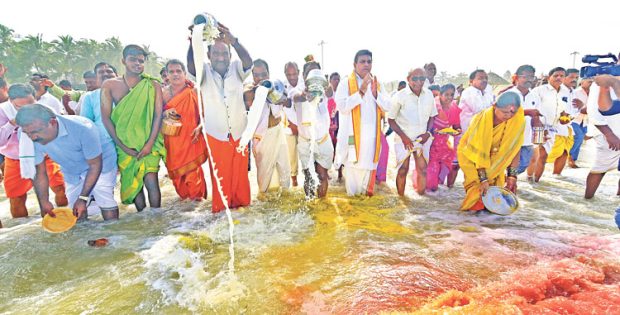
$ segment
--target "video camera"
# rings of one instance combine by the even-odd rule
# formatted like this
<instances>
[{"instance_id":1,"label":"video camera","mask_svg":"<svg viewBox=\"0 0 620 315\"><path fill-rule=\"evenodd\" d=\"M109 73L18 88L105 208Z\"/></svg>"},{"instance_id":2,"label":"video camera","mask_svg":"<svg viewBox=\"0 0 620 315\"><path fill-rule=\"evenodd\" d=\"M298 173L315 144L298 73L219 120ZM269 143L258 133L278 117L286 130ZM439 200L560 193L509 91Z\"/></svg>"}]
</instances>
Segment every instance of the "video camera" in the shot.
<instances>
[{"instance_id":1,"label":"video camera","mask_svg":"<svg viewBox=\"0 0 620 315\"><path fill-rule=\"evenodd\" d=\"M610 53L606 55L586 55L582 58L582 62L588 64L593 64L597 66L590 65L582 67L580 71L580 78L590 78L598 75L605 74L616 76L620 76L620 65L617 64L618 58L614 54ZM610 59L614 62L606 62L598 61L601 59Z\"/></svg>"}]
</instances>

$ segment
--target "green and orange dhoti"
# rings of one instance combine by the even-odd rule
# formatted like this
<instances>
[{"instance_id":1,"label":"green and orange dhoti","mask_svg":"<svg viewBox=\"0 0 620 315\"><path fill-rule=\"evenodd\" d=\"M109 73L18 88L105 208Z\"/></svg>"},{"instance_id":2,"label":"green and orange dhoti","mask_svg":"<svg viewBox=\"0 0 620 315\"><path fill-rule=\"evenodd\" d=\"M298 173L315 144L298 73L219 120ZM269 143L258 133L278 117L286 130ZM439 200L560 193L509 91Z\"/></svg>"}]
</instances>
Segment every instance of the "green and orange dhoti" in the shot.
<instances>
[{"instance_id":1,"label":"green and orange dhoti","mask_svg":"<svg viewBox=\"0 0 620 315\"><path fill-rule=\"evenodd\" d=\"M111 119L115 126L116 133L120 141L128 147L139 151L144 147L150 136L155 108L155 89L152 82L154 78L143 74L142 79L114 108L111 115ZM125 152L117 145L118 164L121 176L121 201L125 204L131 204L143 188L145 175L152 172L157 173L159 169L159 161L166 158L166 151L161 134L158 135L150 154L139 160Z\"/></svg>"}]
</instances>

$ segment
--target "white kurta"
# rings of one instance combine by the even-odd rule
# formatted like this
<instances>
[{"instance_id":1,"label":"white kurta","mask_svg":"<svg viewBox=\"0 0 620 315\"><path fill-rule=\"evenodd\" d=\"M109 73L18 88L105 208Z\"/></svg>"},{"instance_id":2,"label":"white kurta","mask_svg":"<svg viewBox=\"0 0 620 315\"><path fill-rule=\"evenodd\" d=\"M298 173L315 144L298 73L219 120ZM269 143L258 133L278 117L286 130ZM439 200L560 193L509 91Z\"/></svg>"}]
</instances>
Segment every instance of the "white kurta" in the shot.
<instances>
[{"instance_id":1,"label":"white kurta","mask_svg":"<svg viewBox=\"0 0 620 315\"><path fill-rule=\"evenodd\" d=\"M298 129L299 135L297 147L300 161L301 161L302 169L306 169L312 166L311 161L319 163L324 168L328 169L332 166L334 155L334 149L329 136L330 118L329 112L327 106L327 98L323 97L316 105L310 102L295 103L294 106L298 123ZM316 106L313 117L305 117L304 113L308 114L310 111L304 111L302 107L309 107ZM291 95L292 97L303 92L303 90L296 89ZM310 143L314 133L315 143Z\"/></svg>"},{"instance_id":2,"label":"white kurta","mask_svg":"<svg viewBox=\"0 0 620 315\"><path fill-rule=\"evenodd\" d=\"M535 109L539 107L540 100L536 94L529 92L524 96L516 86L507 91L514 92L520 96L522 105L521 105L524 110ZM531 123L531 117L526 115L525 118L524 139L523 146L532 146L533 144L532 140L532 135L533 131Z\"/></svg>"},{"instance_id":3,"label":"white kurta","mask_svg":"<svg viewBox=\"0 0 620 315\"><path fill-rule=\"evenodd\" d=\"M422 88L420 95L416 96L408 85L406 88L398 92L392 97L391 108L387 115L387 119L393 119L396 123L409 139L413 141L421 135L427 132L428 123L431 117L437 116L438 112L432 92L426 88ZM397 161L397 170L409 155L409 151L405 149L401 137L397 134L394 139L394 149ZM431 138L421 146L424 156L428 161L430 148L432 141Z\"/></svg>"},{"instance_id":4,"label":"white kurta","mask_svg":"<svg viewBox=\"0 0 620 315\"><path fill-rule=\"evenodd\" d=\"M298 90L305 91L305 85L303 80L298 80L297 86L292 86L288 81L284 80L285 84L285 92L290 99L294 91ZM291 122L296 125L298 124L295 109L293 105L289 108L283 108L283 111L287 119ZM284 129L286 135L292 135L292 131L288 127Z\"/></svg>"},{"instance_id":5,"label":"white kurta","mask_svg":"<svg viewBox=\"0 0 620 315\"><path fill-rule=\"evenodd\" d=\"M582 124L582 123L587 126L588 122L587 121L587 114L584 114L580 112L582 108L586 107L588 102L588 95L585 90L581 87L579 87L573 91L573 95L574 99L578 99L583 103L583 107L579 108L574 108L572 113L569 113L574 117L573 122L578 124Z\"/></svg>"},{"instance_id":6,"label":"white kurta","mask_svg":"<svg viewBox=\"0 0 620 315\"><path fill-rule=\"evenodd\" d=\"M376 99L373 95L369 84L363 98L359 91L349 96L349 76L345 76L340 82L335 95L335 99L339 113L339 128L336 152L336 166L345 165L345 178L348 195L365 192L370 178L369 173L376 170L377 165L374 161L376 146L376 126L377 105L385 112L389 112L391 102L389 96L382 91L379 91ZM359 160L355 161L356 156L349 156L349 154L355 154L349 151L349 137L352 133L353 126L351 112L357 105L361 106L361 115ZM361 87L362 79L357 75L358 90ZM360 174L353 175L356 171Z\"/></svg>"},{"instance_id":7,"label":"white kurta","mask_svg":"<svg viewBox=\"0 0 620 315\"><path fill-rule=\"evenodd\" d=\"M557 92L550 84L546 84L535 88L531 92L539 97L540 101L538 108L537 108L542 115L541 119L545 125L556 130L558 135L563 136L569 136L569 125L562 125L560 122L561 112L571 113L572 109L572 99L570 90L562 84Z\"/></svg>"},{"instance_id":8,"label":"white kurta","mask_svg":"<svg viewBox=\"0 0 620 315\"><path fill-rule=\"evenodd\" d=\"M60 115L65 113L64 107L60 101L53 96L48 92L47 92L41 96L40 99L35 102L42 105L44 105L52 110L55 114Z\"/></svg>"},{"instance_id":9,"label":"white kurta","mask_svg":"<svg viewBox=\"0 0 620 315\"><path fill-rule=\"evenodd\" d=\"M204 105L204 124L205 132L210 136L215 138L220 141L227 141L230 134L234 140L238 140L241 136L247 125L247 113L243 99L243 81L251 74L251 69L244 71L240 60L234 60L230 64L226 73L223 77L212 68L210 63L205 63L204 68L204 74L201 87Z\"/></svg>"},{"instance_id":10,"label":"white kurta","mask_svg":"<svg viewBox=\"0 0 620 315\"><path fill-rule=\"evenodd\" d=\"M494 96L489 86L484 92L472 86L470 86L462 92L458 106L461 109L460 118L461 127L464 133L466 131L474 115L492 106L494 100Z\"/></svg>"},{"instance_id":11,"label":"white kurta","mask_svg":"<svg viewBox=\"0 0 620 315\"><path fill-rule=\"evenodd\" d=\"M620 157L620 151L615 151L611 150L605 137L596 126L608 126L615 135L620 137L620 114L608 116L603 116L598 109L598 100L600 91L600 87L594 82L590 89L590 93L588 98L587 109L589 117L589 121L588 134L594 137L596 145L596 150L591 172L596 173L603 173L618 168ZM610 94L613 101L619 98L611 89Z\"/></svg>"}]
</instances>

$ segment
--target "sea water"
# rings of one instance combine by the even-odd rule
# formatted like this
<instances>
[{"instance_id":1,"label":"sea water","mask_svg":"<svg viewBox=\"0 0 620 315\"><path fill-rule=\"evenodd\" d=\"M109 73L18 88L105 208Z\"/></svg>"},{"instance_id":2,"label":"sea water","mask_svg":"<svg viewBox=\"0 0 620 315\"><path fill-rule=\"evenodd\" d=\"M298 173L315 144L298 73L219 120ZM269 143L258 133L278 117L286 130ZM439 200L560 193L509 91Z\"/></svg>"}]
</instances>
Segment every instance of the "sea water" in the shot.
<instances>
[{"instance_id":1,"label":"sea water","mask_svg":"<svg viewBox=\"0 0 620 315\"><path fill-rule=\"evenodd\" d=\"M452 190L440 185L439 192L417 197L408 179L406 198L397 197L394 186L394 160L389 164L388 185L380 185L374 197L348 197L333 171L327 199L306 200L301 187L254 197L251 206L232 211L235 246L234 278L229 273L229 224L225 214L211 214L211 201L198 202L180 201L169 179L160 172L162 191L162 210L137 213L132 206L121 206L121 220L104 223L98 215L62 234L50 234L42 230L34 193L28 195L29 219L10 219L7 200L0 201L0 217L6 228L0 230L0 313L14 314L48 313L52 314L147 313L172 314L208 313L227 314L352 314L370 313L468 314L573 313L618 314L620 309L620 234L613 219L620 200L616 195L618 172L607 174L593 200L583 200L584 184L588 169L566 169L563 176L552 176L550 165L539 184L528 184L522 176L519 180L520 210L509 216L457 211L464 194L461 176ZM101 248L89 247L86 241L103 237L109 239L109 245ZM593 144L588 141L585 145L582 164L587 167ZM254 171L249 174L253 192L257 192Z\"/></svg>"}]
</instances>

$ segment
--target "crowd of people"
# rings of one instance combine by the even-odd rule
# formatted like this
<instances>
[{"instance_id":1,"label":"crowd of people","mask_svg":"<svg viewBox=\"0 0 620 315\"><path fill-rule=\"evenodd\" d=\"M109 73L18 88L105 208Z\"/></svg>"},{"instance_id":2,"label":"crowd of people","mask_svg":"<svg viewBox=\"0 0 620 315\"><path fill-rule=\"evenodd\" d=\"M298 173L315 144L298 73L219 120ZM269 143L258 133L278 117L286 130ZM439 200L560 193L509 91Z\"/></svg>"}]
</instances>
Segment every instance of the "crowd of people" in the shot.
<instances>
[{"instance_id":1,"label":"crowd of people","mask_svg":"<svg viewBox=\"0 0 620 315\"><path fill-rule=\"evenodd\" d=\"M308 90L306 79L322 66L309 55L301 69L295 61L284 64L284 96L278 100L266 99L249 145L240 142L242 134L248 131L248 112L256 103L258 87L272 78L268 62L254 58L226 26L219 25L220 36L208 47L207 60L201 68L190 44L186 64L176 58L168 61L157 79L143 72L147 54L139 45L127 45L122 53L123 76L109 62L102 61L83 75L86 91L75 91L66 79L56 84L43 74L32 74L30 82L8 84L3 77L10 65L0 65L0 143L4 186L12 217L27 217L26 195L33 186L43 215L53 214L54 206L69 206L80 220L87 216L87 208L94 200L105 220L119 219L119 208L113 193L120 172L120 199L123 204L134 204L137 210L161 207L158 172L162 160L179 198L199 201L208 198L207 183L202 167L206 161L210 169L213 212L250 205L251 197L249 177L250 150L254 156L259 193L267 192L274 185L286 189L297 186L300 167L307 198L328 196L329 172L333 169L349 195L371 195L385 182L390 151L386 136L394 132L393 151L396 162L396 186L398 195L405 195L409 175L414 191L420 195L437 190L440 183L453 188L459 170L463 171L466 194L460 210L484 210L481 198L491 186L500 186L517 193L517 176L525 172L527 181L540 182L546 163L553 163L553 174L560 174L566 165L576 169L582 141L592 138L596 145L592 167L586 181L585 198L592 199L605 173L620 168L620 78L606 75L580 79L578 69L553 68L544 79L537 78L533 65L519 66L512 78L512 85L496 95L488 83L488 74L479 68L470 74L468 88L435 82L436 68L434 62L410 70L395 92L389 93L372 72L373 54L367 49L354 53L351 73L325 75L328 83L322 96ZM50 201L49 190L55 194L54 204ZM191 76L201 78L200 82L191 82Z\"/></svg>"}]
</instances>

